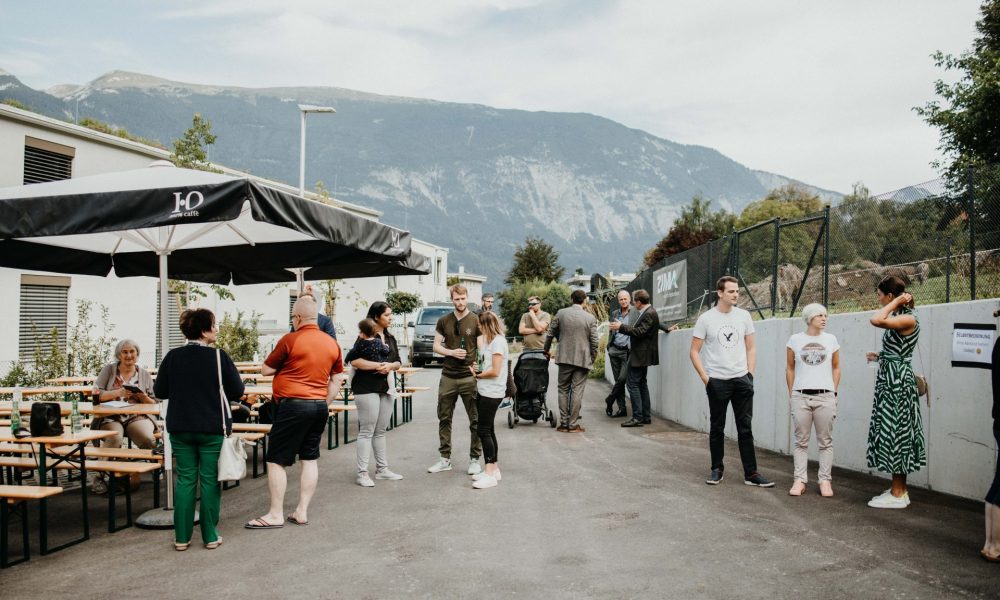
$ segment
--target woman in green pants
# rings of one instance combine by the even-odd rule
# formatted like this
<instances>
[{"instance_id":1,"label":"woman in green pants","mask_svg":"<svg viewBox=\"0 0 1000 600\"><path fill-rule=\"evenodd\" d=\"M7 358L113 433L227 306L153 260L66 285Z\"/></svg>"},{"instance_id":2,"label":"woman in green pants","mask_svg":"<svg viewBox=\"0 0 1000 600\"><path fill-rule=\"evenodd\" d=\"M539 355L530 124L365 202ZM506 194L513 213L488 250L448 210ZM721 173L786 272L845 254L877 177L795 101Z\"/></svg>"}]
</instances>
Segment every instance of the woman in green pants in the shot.
<instances>
[{"instance_id":1,"label":"woman in green pants","mask_svg":"<svg viewBox=\"0 0 1000 600\"><path fill-rule=\"evenodd\" d=\"M218 482L218 460L224 436L231 432L231 418L223 408L230 402L238 402L245 389L235 365L225 352L210 347L216 340L217 329L214 314L206 309L184 310L180 318L180 327L188 343L167 353L159 368L153 390L157 398L170 399L166 423L176 464L176 481L174 489L174 514L175 550L182 551L188 549L193 533L196 490L200 478L200 517L202 541L207 549L216 549L223 542L216 529L219 519L221 498ZM220 393L220 376L222 389L226 397L225 406Z\"/></svg>"}]
</instances>

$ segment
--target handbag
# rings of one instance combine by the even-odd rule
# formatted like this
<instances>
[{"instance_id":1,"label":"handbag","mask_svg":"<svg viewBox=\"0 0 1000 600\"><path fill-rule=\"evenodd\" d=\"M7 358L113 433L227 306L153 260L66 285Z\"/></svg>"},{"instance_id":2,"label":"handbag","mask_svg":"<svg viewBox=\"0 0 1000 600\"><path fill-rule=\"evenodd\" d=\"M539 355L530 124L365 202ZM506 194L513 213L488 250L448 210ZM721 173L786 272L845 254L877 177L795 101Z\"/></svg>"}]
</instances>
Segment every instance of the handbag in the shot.
<instances>
[{"instance_id":1,"label":"handbag","mask_svg":"<svg viewBox=\"0 0 1000 600\"><path fill-rule=\"evenodd\" d=\"M30 432L33 437L40 437L57 436L62 435L64 431L61 419L61 409L59 403L45 402L32 403L30 418Z\"/></svg>"},{"instance_id":2,"label":"handbag","mask_svg":"<svg viewBox=\"0 0 1000 600\"><path fill-rule=\"evenodd\" d=\"M247 455L241 438L233 436L227 432L226 421L227 416L232 419L230 408L225 393L222 381L221 366L221 357L220 350L216 349L217 369L219 379L219 389L222 411L222 426L224 437L218 460L218 481L237 481L246 477L246 465Z\"/></svg>"},{"instance_id":3,"label":"handbag","mask_svg":"<svg viewBox=\"0 0 1000 600\"><path fill-rule=\"evenodd\" d=\"M918 399L921 396L926 396L928 406L930 406L929 387L928 379L925 375L914 373L915 382L918 395ZM922 358L922 354L918 344L918 359L919 359L922 371L926 371Z\"/></svg>"}]
</instances>

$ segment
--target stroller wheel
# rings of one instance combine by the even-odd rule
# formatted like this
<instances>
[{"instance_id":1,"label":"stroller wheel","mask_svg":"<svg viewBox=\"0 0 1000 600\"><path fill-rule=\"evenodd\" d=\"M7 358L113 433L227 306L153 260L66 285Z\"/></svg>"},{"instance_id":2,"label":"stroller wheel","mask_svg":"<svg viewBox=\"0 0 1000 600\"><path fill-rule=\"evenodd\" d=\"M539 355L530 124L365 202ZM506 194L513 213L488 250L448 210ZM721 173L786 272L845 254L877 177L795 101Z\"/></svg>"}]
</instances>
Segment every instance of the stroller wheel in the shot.
<instances>
[{"instance_id":1,"label":"stroller wheel","mask_svg":"<svg viewBox=\"0 0 1000 600\"><path fill-rule=\"evenodd\" d=\"M548 411L548 416L547 420L548 420L550 424L550 428L554 428L556 427L556 423L552 411Z\"/></svg>"},{"instance_id":2,"label":"stroller wheel","mask_svg":"<svg viewBox=\"0 0 1000 600\"><path fill-rule=\"evenodd\" d=\"M508 412L507 418L508 428L513 429L515 424L514 419L512 413Z\"/></svg>"}]
</instances>

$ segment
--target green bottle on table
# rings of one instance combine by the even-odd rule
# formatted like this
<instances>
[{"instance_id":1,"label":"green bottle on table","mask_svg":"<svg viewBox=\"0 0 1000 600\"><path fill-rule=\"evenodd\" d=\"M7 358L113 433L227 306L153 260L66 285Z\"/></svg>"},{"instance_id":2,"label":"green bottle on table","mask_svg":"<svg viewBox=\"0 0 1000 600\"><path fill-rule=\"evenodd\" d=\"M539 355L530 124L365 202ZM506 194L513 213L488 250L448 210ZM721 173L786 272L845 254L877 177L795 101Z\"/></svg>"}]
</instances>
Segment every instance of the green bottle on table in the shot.
<instances>
[{"instance_id":1,"label":"green bottle on table","mask_svg":"<svg viewBox=\"0 0 1000 600\"><path fill-rule=\"evenodd\" d=\"M82 432L82 419L79 410L77 394L73 394L71 405L71 414L70 418L71 424L71 433L75 434Z\"/></svg>"},{"instance_id":2,"label":"green bottle on table","mask_svg":"<svg viewBox=\"0 0 1000 600\"><path fill-rule=\"evenodd\" d=\"M16 433L22 426L19 406L22 396L22 392L20 386L16 386L14 390L12 403L11 426L11 432Z\"/></svg>"}]
</instances>

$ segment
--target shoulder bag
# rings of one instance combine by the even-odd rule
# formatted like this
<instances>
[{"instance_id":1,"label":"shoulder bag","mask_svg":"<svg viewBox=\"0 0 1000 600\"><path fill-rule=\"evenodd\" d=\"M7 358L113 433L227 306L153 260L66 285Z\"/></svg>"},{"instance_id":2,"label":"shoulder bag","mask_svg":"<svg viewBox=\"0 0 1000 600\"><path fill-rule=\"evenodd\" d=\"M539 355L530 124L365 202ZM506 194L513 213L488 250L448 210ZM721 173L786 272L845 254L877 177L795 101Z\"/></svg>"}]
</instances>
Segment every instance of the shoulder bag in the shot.
<instances>
[{"instance_id":1,"label":"shoulder bag","mask_svg":"<svg viewBox=\"0 0 1000 600\"><path fill-rule=\"evenodd\" d=\"M914 377L918 395L918 399L921 396L926 396L928 406L930 406L929 387L928 379L925 375L914 373ZM922 371L926 372L925 366L922 359L922 354L918 345L917 350L921 368Z\"/></svg>"},{"instance_id":2,"label":"shoulder bag","mask_svg":"<svg viewBox=\"0 0 1000 600\"><path fill-rule=\"evenodd\" d=\"M217 369L219 380L219 390L222 412L222 428L224 437L218 461L218 481L237 481L246 477L246 465L247 455L241 439L228 433L226 425L226 417L231 417L230 407L225 394L221 371L221 357L220 350L216 348Z\"/></svg>"}]
</instances>

